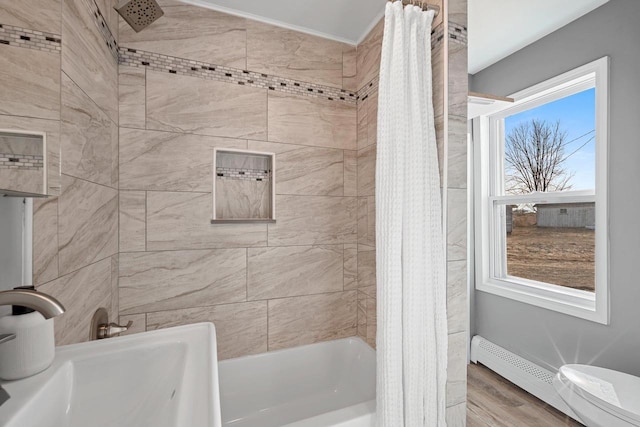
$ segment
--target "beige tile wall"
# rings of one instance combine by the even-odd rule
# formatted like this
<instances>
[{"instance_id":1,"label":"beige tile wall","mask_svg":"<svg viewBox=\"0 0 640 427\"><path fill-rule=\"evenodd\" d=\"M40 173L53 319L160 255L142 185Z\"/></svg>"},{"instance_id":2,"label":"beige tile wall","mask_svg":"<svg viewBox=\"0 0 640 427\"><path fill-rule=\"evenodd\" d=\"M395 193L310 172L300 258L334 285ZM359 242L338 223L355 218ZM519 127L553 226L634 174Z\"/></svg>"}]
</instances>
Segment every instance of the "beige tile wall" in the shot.
<instances>
[{"instance_id":1,"label":"beige tile wall","mask_svg":"<svg viewBox=\"0 0 640 427\"><path fill-rule=\"evenodd\" d=\"M467 161L466 112L467 84L466 45L450 41L446 45L440 41L432 52L435 118L440 159L442 185L446 185L444 193L447 199L446 211L447 233L447 296L449 347L447 395L447 419L450 426L465 426L467 343L467 217ZM358 335L375 347L376 331L375 222L375 162L377 121L377 90L358 103L357 114L357 150L358 161L357 192L358 200L357 305L358 309L357 330ZM383 27L382 21L372 31L357 49L357 81L359 90L365 87L378 76ZM448 0L449 15L444 19L466 26L466 0ZM444 55L448 55L449 69L444 69ZM444 134L445 128L448 136L447 149L445 154ZM435 20L434 26L442 25L442 16ZM445 99L444 84L448 84L448 98ZM447 163L447 176L443 175L445 159ZM445 117L445 102L449 108Z\"/></svg>"},{"instance_id":2,"label":"beige tile wall","mask_svg":"<svg viewBox=\"0 0 640 427\"><path fill-rule=\"evenodd\" d=\"M60 192L60 196L34 200L33 235L33 280L38 289L56 296L67 307L67 312L55 320L56 345L60 345L89 340L89 321L96 308L106 307L114 317L118 315L117 295L118 211L118 143L117 62L110 52L83 0L28 0L18 2L0 1L0 23L43 32L62 40L60 52L45 52L12 45L0 45L0 119L0 128L46 131L49 148L63 161L61 167L50 166L50 181ZM116 0L100 2L106 14Z\"/></svg>"},{"instance_id":3,"label":"beige tile wall","mask_svg":"<svg viewBox=\"0 0 640 427\"><path fill-rule=\"evenodd\" d=\"M4 23L62 35L62 54L39 52L0 44L0 61L7 61L0 83L6 90L0 94L0 127L47 130L51 144L62 146L61 196L37 201L34 210L34 279L39 287L64 301L69 311L56 322L57 343L64 344L88 339L88 321L96 307L105 306L123 322L134 320L133 332L203 321L215 321L221 359L358 334L375 346L376 320L375 264L375 164L377 95L375 91L356 105L123 66L117 67L82 0L0 2ZM119 24L108 0L97 2L121 46L276 75L353 91L362 88L377 76L383 25L379 24L357 49L350 46L165 0L166 16L141 33L133 33L120 18ZM454 420L464 403L466 351L466 147L465 143L466 47L449 44L449 117L444 118L444 51L434 52L435 106L440 143L445 128L449 137L448 163L448 201L450 376L447 399ZM211 152L215 146L273 151L277 154L277 224L211 225ZM465 8L458 3L449 19L462 20Z\"/></svg>"},{"instance_id":4,"label":"beige tile wall","mask_svg":"<svg viewBox=\"0 0 640 427\"><path fill-rule=\"evenodd\" d=\"M467 279L467 205L468 201L467 186L467 110L468 85L467 45L450 38L447 49L448 61L448 91L446 125L448 137L448 148L446 156L448 166L447 181L447 256L448 263L447 292L448 325L449 329L449 351L447 397L447 422L450 427L466 426L466 376L469 317ZM448 22L467 27L467 0L448 0Z\"/></svg>"},{"instance_id":5,"label":"beige tile wall","mask_svg":"<svg viewBox=\"0 0 640 427\"><path fill-rule=\"evenodd\" d=\"M204 321L216 322L220 359L355 335L357 326L357 159L356 104L293 94L121 65L119 69L120 123L120 267L119 298L121 321L134 320L138 331ZM121 20L120 45L124 47L253 71L343 89L353 88L356 76L355 47L191 6L167 3L166 16L136 35ZM276 224L211 224L212 153L215 146L273 152L276 156Z\"/></svg>"}]
</instances>

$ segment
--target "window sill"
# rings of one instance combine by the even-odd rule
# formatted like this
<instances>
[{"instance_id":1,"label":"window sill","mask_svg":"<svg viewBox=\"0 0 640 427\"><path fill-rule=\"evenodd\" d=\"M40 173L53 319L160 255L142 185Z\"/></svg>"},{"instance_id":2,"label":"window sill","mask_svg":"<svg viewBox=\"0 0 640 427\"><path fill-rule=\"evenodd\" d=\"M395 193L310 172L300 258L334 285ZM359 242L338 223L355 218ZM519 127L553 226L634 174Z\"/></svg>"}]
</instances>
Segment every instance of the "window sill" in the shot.
<instances>
[{"instance_id":1,"label":"window sill","mask_svg":"<svg viewBox=\"0 0 640 427\"><path fill-rule=\"evenodd\" d=\"M604 304L597 304L596 294L585 291L550 285L521 283L507 280L492 279L476 284L476 290L499 296L546 309L605 325L609 325L608 307Z\"/></svg>"}]
</instances>

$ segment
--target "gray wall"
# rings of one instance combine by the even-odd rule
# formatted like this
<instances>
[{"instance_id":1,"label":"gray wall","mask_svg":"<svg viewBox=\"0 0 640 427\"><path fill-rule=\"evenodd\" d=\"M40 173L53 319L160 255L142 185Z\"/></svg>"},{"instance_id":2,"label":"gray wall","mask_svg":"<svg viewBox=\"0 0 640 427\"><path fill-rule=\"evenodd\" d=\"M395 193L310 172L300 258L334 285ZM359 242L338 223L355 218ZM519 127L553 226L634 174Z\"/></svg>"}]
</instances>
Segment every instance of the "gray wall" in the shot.
<instances>
[{"instance_id":1,"label":"gray wall","mask_svg":"<svg viewBox=\"0 0 640 427\"><path fill-rule=\"evenodd\" d=\"M13 287L22 285L23 261L23 241L24 199L17 197L4 197L0 196L0 290L12 289Z\"/></svg>"},{"instance_id":2,"label":"gray wall","mask_svg":"<svg viewBox=\"0 0 640 427\"><path fill-rule=\"evenodd\" d=\"M609 183L610 241L610 292L611 322L609 327L481 292L476 292L476 329L478 334L542 366L556 368L565 363L589 363L640 375L640 281L638 277L640 253L640 192L638 188L640 181L640 35L640 0L611 0L610 2L546 37L473 76L470 80L473 91L507 95L604 56L610 56L610 173Z\"/></svg>"},{"instance_id":3,"label":"gray wall","mask_svg":"<svg viewBox=\"0 0 640 427\"><path fill-rule=\"evenodd\" d=\"M21 197L0 197L0 290L7 290L18 286L31 284L30 276L31 270L31 224L25 223L26 213L32 208L25 206L28 202L30 207L33 203ZM0 305L0 316L11 313L10 307Z\"/></svg>"}]
</instances>

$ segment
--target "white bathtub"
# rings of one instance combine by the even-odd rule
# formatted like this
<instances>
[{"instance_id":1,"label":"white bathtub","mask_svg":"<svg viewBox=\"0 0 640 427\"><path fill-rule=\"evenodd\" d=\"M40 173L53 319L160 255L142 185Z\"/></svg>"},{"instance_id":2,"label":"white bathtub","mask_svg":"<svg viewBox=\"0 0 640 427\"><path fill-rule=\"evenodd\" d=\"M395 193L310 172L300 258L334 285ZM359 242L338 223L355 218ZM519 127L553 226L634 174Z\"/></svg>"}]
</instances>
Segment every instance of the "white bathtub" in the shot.
<instances>
[{"instance_id":1,"label":"white bathtub","mask_svg":"<svg viewBox=\"0 0 640 427\"><path fill-rule=\"evenodd\" d=\"M374 425L375 401L375 351L359 338L349 338L338 340L221 361L219 365L219 378L223 426L244 427L319 427L338 426L369 427Z\"/></svg>"}]
</instances>

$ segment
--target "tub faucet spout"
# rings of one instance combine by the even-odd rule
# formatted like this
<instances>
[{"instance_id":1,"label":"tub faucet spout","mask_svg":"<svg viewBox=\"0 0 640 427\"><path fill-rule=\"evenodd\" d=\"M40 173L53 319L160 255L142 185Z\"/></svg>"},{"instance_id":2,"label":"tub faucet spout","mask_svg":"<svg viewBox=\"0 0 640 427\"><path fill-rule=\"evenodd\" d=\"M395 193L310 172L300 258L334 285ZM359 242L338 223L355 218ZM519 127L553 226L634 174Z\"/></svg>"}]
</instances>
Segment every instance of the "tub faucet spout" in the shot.
<instances>
[{"instance_id":1,"label":"tub faucet spout","mask_svg":"<svg viewBox=\"0 0 640 427\"><path fill-rule=\"evenodd\" d=\"M0 306L5 305L15 305L27 307L39 312L47 319L55 317L64 313L65 309L61 303L53 297L44 293L31 290L16 289L12 290L0 291Z\"/></svg>"}]
</instances>

